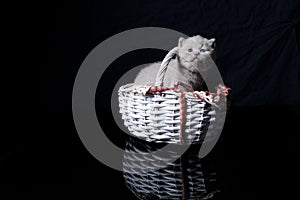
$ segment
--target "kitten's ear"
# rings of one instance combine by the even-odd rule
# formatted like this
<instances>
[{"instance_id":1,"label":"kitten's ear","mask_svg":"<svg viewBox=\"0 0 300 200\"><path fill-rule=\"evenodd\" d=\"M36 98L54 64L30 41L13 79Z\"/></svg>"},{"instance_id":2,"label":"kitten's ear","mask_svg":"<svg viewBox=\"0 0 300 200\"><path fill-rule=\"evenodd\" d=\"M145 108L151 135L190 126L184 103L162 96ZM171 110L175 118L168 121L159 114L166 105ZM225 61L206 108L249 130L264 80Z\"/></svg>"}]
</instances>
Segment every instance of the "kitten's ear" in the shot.
<instances>
[{"instance_id":1,"label":"kitten's ear","mask_svg":"<svg viewBox=\"0 0 300 200\"><path fill-rule=\"evenodd\" d=\"M180 37L178 41L178 47L181 47L182 46L184 41L185 41L185 38L181 37Z\"/></svg>"},{"instance_id":2,"label":"kitten's ear","mask_svg":"<svg viewBox=\"0 0 300 200\"><path fill-rule=\"evenodd\" d=\"M215 38L211 38L213 39L208 40L208 44L213 48L215 47Z\"/></svg>"}]
</instances>

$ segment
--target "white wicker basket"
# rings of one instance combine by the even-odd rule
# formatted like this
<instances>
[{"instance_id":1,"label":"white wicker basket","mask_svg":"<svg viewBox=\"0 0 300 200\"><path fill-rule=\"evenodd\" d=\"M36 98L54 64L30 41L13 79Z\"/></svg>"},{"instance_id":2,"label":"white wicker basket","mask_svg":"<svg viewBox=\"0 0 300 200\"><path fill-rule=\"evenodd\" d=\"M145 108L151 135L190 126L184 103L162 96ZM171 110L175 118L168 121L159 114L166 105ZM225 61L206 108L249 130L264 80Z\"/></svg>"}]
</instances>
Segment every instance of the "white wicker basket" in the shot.
<instances>
[{"instance_id":1,"label":"white wicker basket","mask_svg":"<svg viewBox=\"0 0 300 200\"><path fill-rule=\"evenodd\" d=\"M210 97L204 92L184 92L177 87L182 84L177 82L173 88L167 88L163 87L163 80L167 65L172 58L177 53L178 49L174 47L167 55L163 61L156 79L155 86L140 86L132 83L120 87L118 92L119 96L119 102L120 112L125 125L132 135L147 141L154 142L174 143L183 144L188 144L202 141L208 129L210 123L214 118L215 113L213 101L207 99Z\"/></svg>"}]
</instances>

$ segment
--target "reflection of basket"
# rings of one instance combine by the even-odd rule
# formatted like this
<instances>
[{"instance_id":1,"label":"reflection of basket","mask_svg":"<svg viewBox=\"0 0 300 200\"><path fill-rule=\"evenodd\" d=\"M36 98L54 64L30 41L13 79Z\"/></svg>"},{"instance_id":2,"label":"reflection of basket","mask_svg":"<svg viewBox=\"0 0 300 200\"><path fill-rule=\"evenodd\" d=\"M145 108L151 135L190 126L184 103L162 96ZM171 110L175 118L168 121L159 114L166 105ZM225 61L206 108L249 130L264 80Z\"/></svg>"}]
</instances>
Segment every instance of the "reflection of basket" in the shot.
<instances>
[{"instance_id":1,"label":"reflection of basket","mask_svg":"<svg viewBox=\"0 0 300 200\"><path fill-rule=\"evenodd\" d=\"M204 92L183 91L179 89L179 86L183 86L187 89L188 86L179 82L174 85L174 88L169 88L163 87L163 81L167 66L171 59L177 53L178 49L176 48L170 51L162 62L159 72L157 76L155 86L140 86L133 84L128 84L119 88L119 100L120 112L125 125L129 130L132 135L151 142L177 143L186 144L202 141L203 137L207 130L211 120L214 119L214 110L211 104L215 105Z\"/></svg>"},{"instance_id":2,"label":"reflection of basket","mask_svg":"<svg viewBox=\"0 0 300 200\"><path fill-rule=\"evenodd\" d=\"M207 199L213 196L214 193L218 191L218 187L216 179L216 172L214 167L210 160L200 160L198 156L199 145L190 147L185 154L181 156L175 151L162 152L161 154L154 156L151 152L156 150L161 151L154 143L150 143L130 137L126 144L126 145L123 163L125 183L132 192L141 199L149 200L160 199L183 199L187 200L198 199ZM147 169L155 168L158 166L166 166L160 169L147 172L141 172L137 173L137 171L141 171L141 168L147 167ZM175 162L171 162L172 158L178 158Z\"/></svg>"}]
</instances>

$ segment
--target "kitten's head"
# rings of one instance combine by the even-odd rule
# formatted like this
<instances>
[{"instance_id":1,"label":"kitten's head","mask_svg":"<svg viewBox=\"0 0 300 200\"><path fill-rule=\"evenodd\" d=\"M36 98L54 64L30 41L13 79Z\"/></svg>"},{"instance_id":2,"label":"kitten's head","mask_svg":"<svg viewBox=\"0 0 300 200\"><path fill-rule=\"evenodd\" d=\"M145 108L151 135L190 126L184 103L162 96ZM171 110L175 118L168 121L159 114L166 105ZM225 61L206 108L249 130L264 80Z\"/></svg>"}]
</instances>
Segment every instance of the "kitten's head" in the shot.
<instances>
[{"instance_id":1,"label":"kitten's head","mask_svg":"<svg viewBox=\"0 0 300 200\"><path fill-rule=\"evenodd\" d=\"M215 48L215 40L214 38L210 39L207 39L198 35L196 36L190 37L186 39L182 38L183 37L179 38L178 46L179 48L179 59L182 66L192 71L198 70L196 71L201 72L203 72L208 70L212 64L213 60L213 56Z\"/></svg>"}]
</instances>

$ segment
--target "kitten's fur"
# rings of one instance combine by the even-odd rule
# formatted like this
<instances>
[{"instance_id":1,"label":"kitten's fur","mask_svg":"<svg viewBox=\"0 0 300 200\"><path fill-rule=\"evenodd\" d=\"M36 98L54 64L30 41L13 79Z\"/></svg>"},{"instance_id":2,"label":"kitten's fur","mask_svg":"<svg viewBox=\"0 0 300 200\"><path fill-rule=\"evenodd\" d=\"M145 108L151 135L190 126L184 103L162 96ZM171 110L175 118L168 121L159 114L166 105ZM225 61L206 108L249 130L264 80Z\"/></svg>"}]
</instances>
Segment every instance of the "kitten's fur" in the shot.
<instances>
[{"instance_id":1,"label":"kitten's fur","mask_svg":"<svg viewBox=\"0 0 300 200\"><path fill-rule=\"evenodd\" d=\"M215 53L215 39L207 39L198 35L185 39L181 37L178 42L179 52L175 59L172 59L169 64L163 82L163 86L168 87L174 87L174 83L178 81L192 86L194 90L201 90L202 88L205 77L205 72L212 66ZM161 62L156 62L148 66L140 71L135 80L135 83L139 85L151 84L155 83L156 76L160 67ZM200 71L203 76L200 75Z\"/></svg>"}]
</instances>

